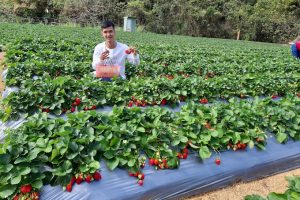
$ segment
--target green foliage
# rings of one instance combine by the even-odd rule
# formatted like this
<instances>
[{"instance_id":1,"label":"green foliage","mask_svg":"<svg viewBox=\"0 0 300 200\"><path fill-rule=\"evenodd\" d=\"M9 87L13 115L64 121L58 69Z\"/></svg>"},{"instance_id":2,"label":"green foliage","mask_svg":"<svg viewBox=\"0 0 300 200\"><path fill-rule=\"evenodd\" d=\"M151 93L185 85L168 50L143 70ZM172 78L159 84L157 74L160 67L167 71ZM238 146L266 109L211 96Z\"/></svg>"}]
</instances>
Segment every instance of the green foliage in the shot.
<instances>
[{"instance_id":1,"label":"green foliage","mask_svg":"<svg viewBox=\"0 0 300 200\"><path fill-rule=\"evenodd\" d=\"M300 22L300 10L299 1L295 0L283 1L261 0L248 0L244 1L228 0L206 1L184 0L173 0L169 1L155 0L125 0L121 1L111 0L87 1L67 0L35 1L37 0L25 1L20 1L2 0L0 10L1 16L0 20L16 21L43 22L47 24L52 22L81 24L81 26L92 25L92 26L99 25L103 19L112 19L117 25L122 26L124 16L131 16L136 17L139 26L145 27L145 30L158 33L197 36L228 38L235 39L239 32L241 40L249 40L271 42L286 42L291 40L299 34Z\"/></svg>"},{"instance_id":2,"label":"green foliage","mask_svg":"<svg viewBox=\"0 0 300 200\"><path fill-rule=\"evenodd\" d=\"M100 168L100 160L104 160L110 170L120 167L134 173L141 171L142 167L140 161L143 155L149 158L156 158L161 161L166 160L166 165L156 167L172 169L176 168L181 164L177 156L179 152L186 148L199 153L199 159L209 159L214 153L231 149L235 151L240 149L251 148L255 145L257 148L264 149L266 144L267 130L272 129L282 129L290 131L289 138L300 140L299 122L300 102L299 98L290 96L274 103L270 98L262 100L257 98L250 102L244 100L230 99L227 104L213 104L208 106L192 103L183 106L181 112L173 113L167 109L156 106L144 109L138 108L115 107L111 113L105 114L93 111L81 112L68 115L66 120L59 118L52 119L47 113L36 114L31 117L21 126L14 130L6 130L6 137L4 142L0 144L0 179L1 197L5 198L17 193L22 185L31 183L35 190L39 190L45 184L66 186L69 182L71 177L80 174L92 174ZM299 179L290 179L290 189L299 192ZM289 114L286 121L281 120L281 113L277 111L283 109ZM281 143L287 140L277 139ZM273 132L276 136L280 133ZM289 194L295 196L294 192Z\"/></svg>"},{"instance_id":3,"label":"green foliage","mask_svg":"<svg viewBox=\"0 0 300 200\"><path fill-rule=\"evenodd\" d=\"M140 66L135 67L127 65L127 80L116 79L111 82L100 81L91 75L91 57L94 46L99 42L94 39L99 33L99 29L6 24L0 24L1 43L7 46L5 62L9 69L6 81L7 86L18 86L20 90L11 94L1 102L0 118L4 121L17 119L21 114L32 115L22 126L14 130L7 130L4 143L0 143L0 198L10 197L19 192L22 185L31 183L35 191L46 184L66 186L73 176L91 174L100 168L100 160L104 160L110 170L120 167L134 173L141 171L141 162L148 158L157 159L156 169L173 169L180 166L180 152L187 148L198 153L200 159L206 159L212 156L214 152L224 151L230 149L235 150L256 147L260 149L266 148L267 131L274 134L278 142L285 143L290 139L299 140L300 107L299 90L299 63L289 55L287 47L278 45L184 37L179 36L169 37L154 34L120 33L119 40L137 45L141 53L142 61ZM154 105L165 104L176 104L182 101L188 101L178 114ZM115 106L112 112L108 114L88 111L106 105ZM44 111L59 116L64 112L68 113L78 111L74 114L69 114L67 120L60 118L50 118ZM270 95L282 95L281 99L277 101L271 99ZM198 104L204 100L214 104L208 105ZM209 14L212 18L215 11L211 8ZM214 101L221 99L227 102L223 104ZM248 97L255 98L250 101L243 99ZM131 102L137 106L128 108ZM136 107L150 105L145 109ZM262 95L266 98L253 97ZM296 198L298 194L290 193ZM298 189L298 183L293 187Z\"/></svg>"},{"instance_id":4,"label":"green foliage","mask_svg":"<svg viewBox=\"0 0 300 200\"><path fill-rule=\"evenodd\" d=\"M288 47L266 44L184 37L177 36L169 37L146 33L131 34L122 32L118 33L120 42L126 39L128 44L135 44L141 52L141 62L139 66L126 65L127 80L115 80L111 82L103 82L91 76L92 69L90 65L92 52L96 43L94 39L99 34L98 29L90 28L80 28L22 25L22 32L18 31L20 25L2 24L1 34L6 37L0 38L0 43L6 44L7 48L5 63L9 68L6 80L6 86L17 86L21 88L20 92L11 94L2 104L1 120L14 119L18 118L20 113L27 113L31 114L46 109L51 113L58 115L70 110L76 97L81 98L81 104L77 106L77 110L84 110L93 106L100 107L106 105L128 105L132 99L132 95L137 100L149 105L160 104L164 98L168 104L176 104L180 101L198 101L202 98L206 98L210 101L220 98L227 99L234 97L264 96L294 94L299 93L299 63L289 55ZM279 134L283 140L283 134Z\"/></svg>"}]
</instances>

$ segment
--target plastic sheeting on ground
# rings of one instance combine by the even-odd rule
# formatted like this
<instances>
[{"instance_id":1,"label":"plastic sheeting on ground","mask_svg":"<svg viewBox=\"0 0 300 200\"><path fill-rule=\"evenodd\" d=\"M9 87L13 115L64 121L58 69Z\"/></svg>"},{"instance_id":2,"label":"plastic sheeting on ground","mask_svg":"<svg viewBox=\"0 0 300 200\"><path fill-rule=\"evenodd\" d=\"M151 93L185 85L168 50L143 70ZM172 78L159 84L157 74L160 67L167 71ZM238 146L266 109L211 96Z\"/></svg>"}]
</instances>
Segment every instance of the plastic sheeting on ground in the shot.
<instances>
[{"instance_id":1,"label":"plastic sheeting on ground","mask_svg":"<svg viewBox=\"0 0 300 200\"><path fill-rule=\"evenodd\" d=\"M18 128L21 125L26 121L24 118L25 117L20 117L20 119L16 121L14 121L2 122L0 119L0 142L4 142L3 141L5 137L4 131L9 128L14 129ZM186 105L185 101L178 106L174 107L165 106L161 106L169 109L175 112L179 112L182 106ZM108 113L112 111L113 107L107 106L106 106L96 109L96 111L106 113ZM67 115L65 114L60 115L62 116L58 116L51 114L49 114L49 117L52 118L60 117L66 119L67 117ZM144 109L148 107L145 107L141 109ZM75 113L76 115L76 112Z\"/></svg>"},{"instance_id":2,"label":"plastic sheeting on ground","mask_svg":"<svg viewBox=\"0 0 300 200\"><path fill-rule=\"evenodd\" d=\"M77 199L88 200L109 199L109 200L118 199L176 199L217 189L231 184L237 181L247 181L267 176L300 167L300 142L289 141L286 145L277 143L273 135L269 135L265 151L254 149L248 149L245 151L226 151L221 153L221 166L216 165L214 161L215 154L209 159L201 161L197 153L190 155L187 160L182 160L179 169L173 170L161 170L157 171L152 167L147 164L143 172L146 175L144 185L142 187L137 184L137 179L129 176L126 170L121 169L117 169L111 172L106 167L105 163L101 161L102 180L98 182L94 182L90 184L84 183L80 185L74 185L72 193L64 192L60 186L53 187L44 186L41 191L41 199L44 200L69 200ZM4 123L0 123L0 142L4 137L3 131L7 128L17 128L26 121L22 118L18 121L12 121ZM109 112L113 109L107 106L96 110L100 112ZM180 111L180 109L185 103L178 107L168 108L173 111ZM61 118L66 118L66 115L62 115ZM49 116L54 118L57 116L51 115Z\"/></svg>"},{"instance_id":3,"label":"plastic sheeting on ground","mask_svg":"<svg viewBox=\"0 0 300 200\"><path fill-rule=\"evenodd\" d=\"M100 200L153 199L176 199L206 192L226 186L238 181L248 181L268 176L300 167L300 142L294 142L290 141L286 144L280 144L276 142L275 138L270 137L267 142L266 150L262 151L255 149L248 149L244 151L227 151L221 153L221 166L216 165L214 161L216 154L209 159L201 161L196 153L190 155L187 160L182 160L179 169L173 170L161 170L157 171L152 167L147 164L143 172L145 175L145 181L142 187L137 184L137 179L129 176L126 170L120 169L109 171L106 167L105 163L101 161L101 168L102 180L98 182L93 182L89 184L84 182L80 185L75 184L71 193L63 191L61 186L52 187L50 186L44 186L41 191L41 200ZM5 138L4 130L8 128L17 128L25 122L24 117L19 120L2 123L0 120L0 143ZM96 111L103 112L110 112L112 107L104 107ZM171 110L177 112L186 103L182 103L179 107L169 108ZM51 117L57 117L52 114ZM63 114L61 117L66 118ZM7 87L6 90L11 90Z\"/></svg>"},{"instance_id":4,"label":"plastic sheeting on ground","mask_svg":"<svg viewBox=\"0 0 300 200\"><path fill-rule=\"evenodd\" d=\"M14 92L18 92L19 91L19 87L6 87L2 94L2 99L5 99L10 93Z\"/></svg>"},{"instance_id":5,"label":"plastic sheeting on ground","mask_svg":"<svg viewBox=\"0 0 300 200\"><path fill-rule=\"evenodd\" d=\"M3 141L5 137L4 131L9 128L15 129L22 125L25 121L25 119L21 117L18 121L12 121L4 122L0 121L0 143L3 142Z\"/></svg>"},{"instance_id":6,"label":"plastic sheeting on ground","mask_svg":"<svg viewBox=\"0 0 300 200\"><path fill-rule=\"evenodd\" d=\"M71 193L63 191L61 187L43 186L41 193L41 200L66 200L70 199L83 200L106 200L162 199L176 199L206 192L227 186L238 181L248 181L271 175L300 167L300 142L289 142L286 144L278 144L274 138L268 138L267 150L263 151L255 149L248 149L244 151L227 151L221 153L221 165L216 165L214 161L214 155L209 159L201 161L197 154L190 154L187 160L182 160L179 169L173 170L161 170L157 171L152 167L147 164L143 172L145 176L144 186L139 186L136 181L137 179L129 176L126 170L118 169L111 171L107 169L105 163L101 161L101 168L102 180L98 182L93 182L89 184L84 182L80 185L74 185Z\"/></svg>"},{"instance_id":7,"label":"plastic sheeting on ground","mask_svg":"<svg viewBox=\"0 0 300 200\"><path fill-rule=\"evenodd\" d=\"M3 70L2 75L2 80L5 81L6 80L7 72L8 74L8 69L4 69L6 70Z\"/></svg>"}]
</instances>

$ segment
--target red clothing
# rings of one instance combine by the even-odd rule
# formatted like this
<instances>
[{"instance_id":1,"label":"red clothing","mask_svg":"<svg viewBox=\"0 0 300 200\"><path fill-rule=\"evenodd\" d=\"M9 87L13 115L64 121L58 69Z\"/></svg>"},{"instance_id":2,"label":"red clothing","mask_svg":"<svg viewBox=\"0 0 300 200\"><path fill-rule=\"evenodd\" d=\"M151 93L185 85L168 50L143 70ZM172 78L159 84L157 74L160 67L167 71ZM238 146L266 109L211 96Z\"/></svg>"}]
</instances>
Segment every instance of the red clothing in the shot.
<instances>
[{"instance_id":1,"label":"red clothing","mask_svg":"<svg viewBox=\"0 0 300 200\"><path fill-rule=\"evenodd\" d=\"M300 50L300 41L298 41L294 44L296 44L296 47L299 52Z\"/></svg>"}]
</instances>

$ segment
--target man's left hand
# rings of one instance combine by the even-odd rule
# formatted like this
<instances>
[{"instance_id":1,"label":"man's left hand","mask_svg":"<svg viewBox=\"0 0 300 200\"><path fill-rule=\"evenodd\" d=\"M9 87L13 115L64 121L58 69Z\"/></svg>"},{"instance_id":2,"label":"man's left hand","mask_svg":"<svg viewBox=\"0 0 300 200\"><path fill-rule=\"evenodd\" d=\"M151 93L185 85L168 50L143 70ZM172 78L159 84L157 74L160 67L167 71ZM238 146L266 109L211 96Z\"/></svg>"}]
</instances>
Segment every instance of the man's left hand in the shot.
<instances>
[{"instance_id":1,"label":"man's left hand","mask_svg":"<svg viewBox=\"0 0 300 200\"><path fill-rule=\"evenodd\" d=\"M134 54L132 55L137 55L138 53L137 49L135 48L137 47L130 46L129 49L131 52L132 53Z\"/></svg>"}]
</instances>

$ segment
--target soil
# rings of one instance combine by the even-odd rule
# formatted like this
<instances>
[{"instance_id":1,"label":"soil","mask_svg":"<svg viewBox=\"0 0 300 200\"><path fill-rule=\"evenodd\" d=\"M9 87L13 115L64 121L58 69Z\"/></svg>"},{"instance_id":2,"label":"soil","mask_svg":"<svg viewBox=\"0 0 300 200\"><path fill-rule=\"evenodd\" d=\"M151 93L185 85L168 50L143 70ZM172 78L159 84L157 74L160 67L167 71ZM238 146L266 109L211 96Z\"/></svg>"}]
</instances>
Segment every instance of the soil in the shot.
<instances>
[{"instance_id":1,"label":"soil","mask_svg":"<svg viewBox=\"0 0 300 200\"><path fill-rule=\"evenodd\" d=\"M225 188L214 191L200 195L194 196L189 198L185 198L185 200L243 200L246 195L257 194L266 197L270 192L283 193L287 190L288 183L284 177L295 176L300 176L300 168L294 170L279 174L258 180L250 182L244 183L243 182L232 185Z\"/></svg>"}]
</instances>

